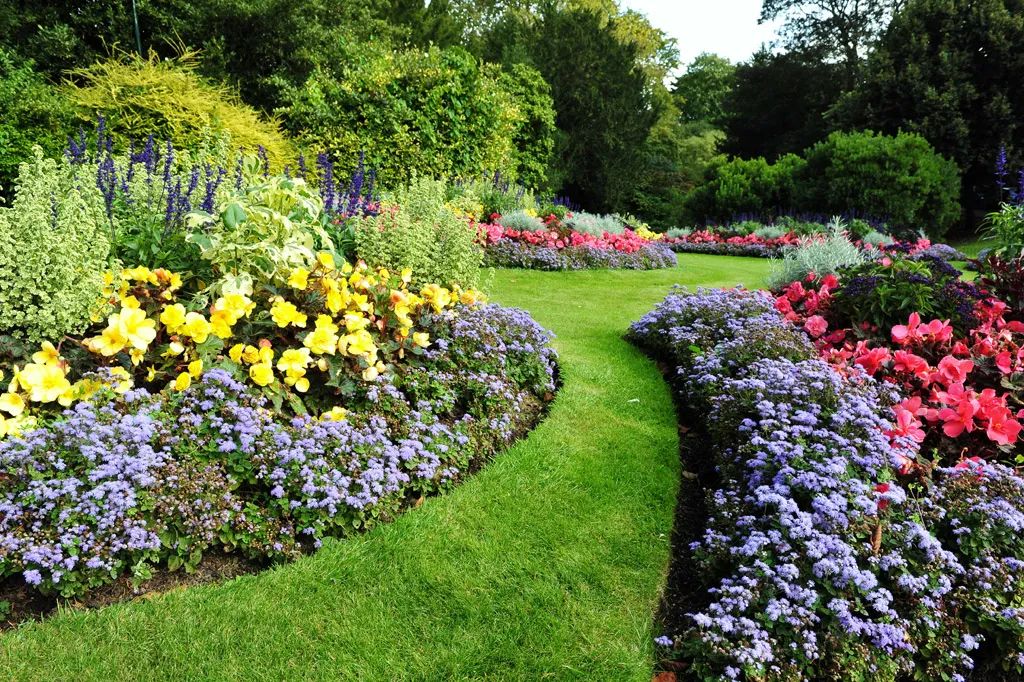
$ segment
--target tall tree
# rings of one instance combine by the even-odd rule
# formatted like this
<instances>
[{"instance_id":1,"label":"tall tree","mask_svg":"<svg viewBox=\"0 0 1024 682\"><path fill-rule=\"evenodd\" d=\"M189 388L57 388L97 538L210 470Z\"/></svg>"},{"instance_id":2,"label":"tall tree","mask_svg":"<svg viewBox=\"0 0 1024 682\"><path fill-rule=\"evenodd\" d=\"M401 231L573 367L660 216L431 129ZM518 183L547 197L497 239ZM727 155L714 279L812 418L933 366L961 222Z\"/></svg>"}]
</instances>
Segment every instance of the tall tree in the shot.
<instances>
[{"instance_id":1,"label":"tall tree","mask_svg":"<svg viewBox=\"0 0 1024 682\"><path fill-rule=\"evenodd\" d=\"M746 158L762 156L772 160L788 153L797 153L824 138L831 129L825 115L842 95L841 72L843 66L824 61L819 55L794 52L774 54L764 49L736 68L735 83L731 91L725 96L723 106L726 113L723 123L726 139L722 146L723 151Z\"/></svg>"},{"instance_id":2,"label":"tall tree","mask_svg":"<svg viewBox=\"0 0 1024 682\"><path fill-rule=\"evenodd\" d=\"M659 113L647 73L639 59L640 55L637 45L618 39L615 22L593 11L582 9L563 9L552 3L543 9L536 46L537 66L550 84L557 114L556 122L563 138L558 154L565 179L564 189L586 207L597 210L615 210L623 208L629 199L634 178L642 166L642 147Z\"/></svg>"},{"instance_id":3,"label":"tall tree","mask_svg":"<svg viewBox=\"0 0 1024 682\"><path fill-rule=\"evenodd\" d=\"M723 101L732 89L735 81L736 66L726 58L710 53L702 53L691 62L684 73L676 79L673 90L681 118L684 122L696 122L703 121L717 126L724 118Z\"/></svg>"},{"instance_id":4,"label":"tall tree","mask_svg":"<svg viewBox=\"0 0 1024 682\"><path fill-rule=\"evenodd\" d=\"M999 146L1007 146L1012 164L1024 162L1024 88L1019 87L1024 69L1024 0L911 0L895 18L868 63L863 84L842 105L839 119L847 127L868 127L891 134L901 129L920 133L943 155L958 162L963 174L962 205L980 212L992 206L999 196L992 173Z\"/></svg>"},{"instance_id":5,"label":"tall tree","mask_svg":"<svg viewBox=\"0 0 1024 682\"><path fill-rule=\"evenodd\" d=\"M855 84L858 68L868 49L886 27L894 14L900 9L904 0L762 0L761 22L783 19L781 34L790 49L804 52L809 51L821 54L826 58L840 60L845 66L845 84L848 89Z\"/></svg>"}]
</instances>

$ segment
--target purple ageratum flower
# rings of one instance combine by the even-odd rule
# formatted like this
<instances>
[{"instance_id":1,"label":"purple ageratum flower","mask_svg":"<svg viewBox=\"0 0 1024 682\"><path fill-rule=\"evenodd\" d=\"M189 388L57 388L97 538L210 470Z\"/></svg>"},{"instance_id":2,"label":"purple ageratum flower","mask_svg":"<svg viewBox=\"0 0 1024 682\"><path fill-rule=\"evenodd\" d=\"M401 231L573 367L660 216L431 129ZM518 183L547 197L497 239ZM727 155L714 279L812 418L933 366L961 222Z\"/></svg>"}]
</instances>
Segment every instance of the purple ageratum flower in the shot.
<instances>
[{"instance_id":1,"label":"purple ageratum flower","mask_svg":"<svg viewBox=\"0 0 1024 682\"><path fill-rule=\"evenodd\" d=\"M788 327L765 294L737 291L701 291L696 294L675 293L631 328L631 337L677 363L684 393L706 413L720 482L709 501L710 518L704 537L691 548L708 578L709 605L693 614L694 629L684 637L690 657L704 670L727 677L729 669L779 675L814 675L852 662L829 659L835 650L872 650L869 666L881 664L906 672L925 665L930 674L955 676L969 669L973 634L946 615L976 612L979 618L1004 618L1001 631L1022 632L1016 611L979 610L999 602L988 589L1006 589L1012 565L1024 565L1024 547L996 546L995 553L974 557L958 548L961 528L971 528L974 539L988 527L1024 528L1024 482L1011 470L945 474L933 497L924 500L928 527L914 520L921 512L892 479L883 494L874 485L889 478L897 449L918 447L912 443L892 443L885 435L889 390L862 373L843 376L821 360L774 359L793 351L785 334ZM961 494L967 483L1000 501L987 506ZM729 361L750 346L761 359L746 363ZM871 532L884 512L884 532L876 540ZM1011 593L1024 594L1024 577L1014 584ZM999 530L998 537L1017 538L1020 532ZM829 647L817 646L826 637Z\"/></svg>"}]
</instances>

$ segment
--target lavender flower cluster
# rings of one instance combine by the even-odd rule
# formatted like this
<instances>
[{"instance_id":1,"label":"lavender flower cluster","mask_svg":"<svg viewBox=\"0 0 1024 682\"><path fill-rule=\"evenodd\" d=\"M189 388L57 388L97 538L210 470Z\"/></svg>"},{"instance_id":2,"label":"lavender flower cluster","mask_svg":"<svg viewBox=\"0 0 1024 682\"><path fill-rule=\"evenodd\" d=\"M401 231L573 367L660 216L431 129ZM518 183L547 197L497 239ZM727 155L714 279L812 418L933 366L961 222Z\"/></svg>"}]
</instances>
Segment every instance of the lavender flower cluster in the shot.
<instances>
[{"instance_id":1,"label":"lavender flower cluster","mask_svg":"<svg viewBox=\"0 0 1024 682\"><path fill-rule=\"evenodd\" d=\"M492 456L530 426L555 383L556 355L549 345L552 337L523 311L488 305L444 315L422 365L403 367L358 390L345 405L348 418L336 421L306 417L285 420L252 388L233 379L227 371L213 368L184 392L153 395L138 389L121 396L105 391L67 411L53 423L0 443L0 578L21 575L27 583L44 592L74 597L127 573L145 576L153 565L195 565L209 549L237 550L255 558L285 558L319 547L325 538L343 536L393 517L413 499L445 489Z\"/></svg>"},{"instance_id":2,"label":"lavender flower cluster","mask_svg":"<svg viewBox=\"0 0 1024 682\"><path fill-rule=\"evenodd\" d=\"M770 298L761 293L740 291L701 291L693 295L674 291L659 307L631 327L633 340L677 366L678 388L703 417L711 440L715 480L709 495L709 517L704 537L690 548L706 580L707 606L690 615L693 627L670 638L701 679L805 680L838 678L892 680L916 672L928 679L962 680L973 667L980 642L990 642L999 658L1021 671L1024 629L1024 580L1019 576L1024 556L1024 481L1011 469L982 463L939 473L929 487L898 477L899 456L916 456L917 445L910 439L890 438L887 407L899 397L862 373L842 374L815 356L812 346L772 308Z\"/></svg>"},{"instance_id":3,"label":"lavender flower cluster","mask_svg":"<svg viewBox=\"0 0 1024 682\"><path fill-rule=\"evenodd\" d=\"M613 249L596 248L588 245L567 247L561 249L531 244L509 239L500 239L485 248L484 267L531 269L558 271L594 269L621 269L646 270L675 267L677 260L670 246L657 242L651 242L635 252L629 253Z\"/></svg>"}]
</instances>

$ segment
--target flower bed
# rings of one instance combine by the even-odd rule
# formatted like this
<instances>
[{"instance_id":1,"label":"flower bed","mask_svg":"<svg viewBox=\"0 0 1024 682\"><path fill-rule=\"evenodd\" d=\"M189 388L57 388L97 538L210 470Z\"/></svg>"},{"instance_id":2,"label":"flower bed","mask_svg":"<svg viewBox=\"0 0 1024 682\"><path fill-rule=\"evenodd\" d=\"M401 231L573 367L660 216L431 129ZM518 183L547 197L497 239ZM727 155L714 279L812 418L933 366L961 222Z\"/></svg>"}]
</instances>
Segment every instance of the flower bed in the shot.
<instances>
[{"instance_id":1,"label":"flower bed","mask_svg":"<svg viewBox=\"0 0 1024 682\"><path fill-rule=\"evenodd\" d=\"M389 519L415 500L455 484L532 426L555 388L555 356L546 333L525 312L484 303L478 292L429 284L411 290L412 274L335 263L322 253L311 268L297 268L282 282L251 294L222 293L201 309L202 298L180 297L180 278L166 271L135 268L107 277L106 302L86 335L43 346L29 358L6 367L12 383L0 397L0 423L7 438L0 439L0 587L26 583L45 594L77 598L119 578L142 583L164 568L194 570L207 553L226 551L261 560L287 559L316 548L328 537L341 537Z\"/></svg>"},{"instance_id":2,"label":"flower bed","mask_svg":"<svg viewBox=\"0 0 1024 682\"><path fill-rule=\"evenodd\" d=\"M1024 669L1024 537L1024 482L1012 468L972 456L907 473L902 464L920 458L920 442L889 419L900 398L897 385L877 381L857 366L836 367L821 359L806 332L786 320L769 294L757 292L703 291L693 295L675 293L631 328L632 339L669 364L683 398L695 408L709 444L708 523L702 539L693 546L703 603L673 606L691 611L686 628L658 640L699 679L962 679L977 661L986 664L984 680Z\"/></svg>"},{"instance_id":3,"label":"flower bed","mask_svg":"<svg viewBox=\"0 0 1024 682\"><path fill-rule=\"evenodd\" d=\"M508 229L499 224L486 224L478 226L485 248L485 265L492 267L521 268L548 270L576 270L598 268L636 269L641 270L672 267L677 263L671 248L657 239L653 232L646 238L627 228L621 234L604 233L601 237L564 228L553 216L549 216L545 230L520 230Z\"/></svg>"},{"instance_id":4,"label":"flower bed","mask_svg":"<svg viewBox=\"0 0 1024 682\"><path fill-rule=\"evenodd\" d=\"M702 230L676 237L667 237L663 240L677 253L694 253L769 258L780 258L788 249L799 246L804 240L824 238L820 235L799 236L796 232L788 232L779 237L763 237L755 234L739 235L730 235L707 230ZM944 260L967 260L966 256L947 244L934 244L925 238L912 242L895 242L877 245L861 241L855 242L866 252L876 254L900 254L923 258L938 258Z\"/></svg>"}]
</instances>

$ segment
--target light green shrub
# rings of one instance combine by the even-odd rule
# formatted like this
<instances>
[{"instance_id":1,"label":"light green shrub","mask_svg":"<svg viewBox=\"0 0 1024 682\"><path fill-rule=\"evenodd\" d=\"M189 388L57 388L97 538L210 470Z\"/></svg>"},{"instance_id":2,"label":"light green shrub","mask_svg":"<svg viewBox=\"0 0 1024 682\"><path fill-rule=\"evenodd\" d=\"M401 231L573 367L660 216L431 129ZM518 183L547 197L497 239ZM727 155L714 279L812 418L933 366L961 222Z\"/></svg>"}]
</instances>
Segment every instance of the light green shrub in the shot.
<instances>
[{"instance_id":1,"label":"light green shrub","mask_svg":"<svg viewBox=\"0 0 1024 682\"><path fill-rule=\"evenodd\" d=\"M667 230L666 235L671 238L680 238L687 237L693 233L694 229L689 227L683 228L674 227Z\"/></svg>"},{"instance_id":2,"label":"light green shrub","mask_svg":"<svg viewBox=\"0 0 1024 682\"><path fill-rule=\"evenodd\" d=\"M198 73L199 62L195 53L185 52L176 59L161 60L155 54L146 59L135 56L123 55L73 71L64 91L77 107L82 118L92 123L98 115L104 115L109 130L123 149L129 141L153 134L158 139L171 141L177 148L193 148L202 144L211 131L228 135L234 144L254 153L260 145L265 149L271 168L278 172L296 157L295 149L273 120L267 120L254 109L244 104L228 87L205 80Z\"/></svg>"},{"instance_id":3,"label":"light green shrub","mask_svg":"<svg viewBox=\"0 0 1024 682\"><path fill-rule=\"evenodd\" d=\"M188 224L193 231L188 235L188 241L198 246L203 259L210 263L218 280L211 285L211 292L236 292L250 294L264 286L284 283L295 268L311 266L319 250L334 252L334 244L326 230L322 199L317 191L301 179L278 175L263 179L260 174L260 160L253 155L243 158L244 180L242 188L229 195L222 209L215 216L199 210L188 215Z\"/></svg>"},{"instance_id":4,"label":"light green shrub","mask_svg":"<svg viewBox=\"0 0 1024 682\"><path fill-rule=\"evenodd\" d=\"M850 241L843 221L837 218L830 222L828 235L823 239L810 238L805 240L798 246L787 251L781 260L773 259L769 276L769 286L775 288L802 279L811 273L821 276L837 272L840 268L857 265L864 262L865 256L857 246Z\"/></svg>"},{"instance_id":5,"label":"light green shrub","mask_svg":"<svg viewBox=\"0 0 1024 682\"><path fill-rule=\"evenodd\" d=\"M476 230L464 219L455 214L446 204L446 182L417 177L407 186L396 192L386 201L379 216L353 219L355 254L372 266L382 266L391 269L411 268L416 285L434 282L445 285L477 286L484 251L476 241Z\"/></svg>"},{"instance_id":6,"label":"light green shrub","mask_svg":"<svg viewBox=\"0 0 1024 682\"><path fill-rule=\"evenodd\" d=\"M861 239L863 243L874 246L879 246L892 244L894 242L893 238L876 230L871 230L864 235Z\"/></svg>"},{"instance_id":7,"label":"light green shrub","mask_svg":"<svg viewBox=\"0 0 1024 682\"><path fill-rule=\"evenodd\" d=\"M35 147L33 160L20 165L15 197L10 208L0 208L0 333L25 341L58 340L67 334L81 332L88 325L90 313L102 295L102 273L106 269L109 252L109 229L101 196L93 178L76 178L73 171L57 161L44 158L41 148Z\"/></svg>"}]
</instances>

